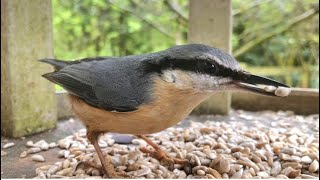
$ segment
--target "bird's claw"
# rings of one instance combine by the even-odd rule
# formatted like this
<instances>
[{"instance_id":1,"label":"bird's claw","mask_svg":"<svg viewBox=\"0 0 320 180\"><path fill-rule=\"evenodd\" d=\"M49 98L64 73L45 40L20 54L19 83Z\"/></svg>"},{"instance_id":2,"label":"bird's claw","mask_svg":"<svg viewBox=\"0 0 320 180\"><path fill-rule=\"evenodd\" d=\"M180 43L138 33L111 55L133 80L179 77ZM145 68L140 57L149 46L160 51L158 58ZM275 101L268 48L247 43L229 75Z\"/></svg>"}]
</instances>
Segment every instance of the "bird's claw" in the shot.
<instances>
[{"instance_id":1,"label":"bird's claw","mask_svg":"<svg viewBox=\"0 0 320 180\"><path fill-rule=\"evenodd\" d=\"M91 167L99 170L102 169L102 166L97 164L92 161L79 161L76 165L74 169L74 172L77 171L80 166L83 166L83 170L84 169Z\"/></svg>"},{"instance_id":2,"label":"bird's claw","mask_svg":"<svg viewBox=\"0 0 320 180\"><path fill-rule=\"evenodd\" d=\"M161 158L163 159L160 160L161 164L162 164L168 167L169 170L173 170L174 169L174 165L175 163L173 159L165 156Z\"/></svg>"},{"instance_id":3,"label":"bird's claw","mask_svg":"<svg viewBox=\"0 0 320 180\"><path fill-rule=\"evenodd\" d=\"M105 173L104 172L104 177L113 178L121 179L125 178L129 178L130 176L125 173L124 171L118 172L115 171L111 161L112 161L110 156L106 156L105 159L106 163L106 167L103 169Z\"/></svg>"},{"instance_id":4,"label":"bird's claw","mask_svg":"<svg viewBox=\"0 0 320 180\"><path fill-rule=\"evenodd\" d=\"M189 161L185 159L172 158L167 156L166 154L165 157L164 155L160 161L162 164L167 165L169 170L174 170L174 164L179 164L184 165L188 164Z\"/></svg>"},{"instance_id":5,"label":"bird's claw","mask_svg":"<svg viewBox=\"0 0 320 180\"><path fill-rule=\"evenodd\" d=\"M83 169L86 169L91 167L97 169L102 174L104 178L115 178L120 179L125 178L129 178L130 176L126 174L126 173L122 171L123 172L117 172L115 171L113 166L110 162L108 159L108 163L107 167L104 168L103 166L97 164L92 161L80 161L75 167L74 172L81 166L83 166Z\"/></svg>"},{"instance_id":6,"label":"bird's claw","mask_svg":"<svg viewBox=\"0 0 320 180\"><path fill-rule=\"evenodd\" d=\"M130 176L126 174L126 173L122 171L123 172L117 172L113 170L113 172L108 172L108 174L104 174L103 178L110 178L119 179L130 178Z\"/></svg>"},{"instance_id":7,"label":"bird's claw","mask_svg":"<svg viewBox=\"0 0 320 180\"><path fill-rule=\"evenodd\" d=\"M141 152L150 154L153 157L159 160L161 164L162 164L169 167L168 168L169 170L173 170L174 168L174 164L177 164L186 165L189 161L185 159L172 158L167 155L162 151L153 151L145 147L141 147L140 150Z\"/></svg>"}]
</instances>

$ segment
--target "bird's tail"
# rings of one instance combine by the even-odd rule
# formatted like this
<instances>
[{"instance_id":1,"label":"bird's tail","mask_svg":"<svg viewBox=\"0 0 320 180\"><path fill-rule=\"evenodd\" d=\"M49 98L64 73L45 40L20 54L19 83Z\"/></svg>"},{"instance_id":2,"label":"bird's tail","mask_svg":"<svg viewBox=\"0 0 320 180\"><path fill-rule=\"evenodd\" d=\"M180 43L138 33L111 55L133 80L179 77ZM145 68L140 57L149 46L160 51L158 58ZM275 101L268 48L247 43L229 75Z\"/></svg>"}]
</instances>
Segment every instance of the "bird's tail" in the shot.
<instances>
[{"instance_id":1,"label":"bird's tail","mask_svg":"<svg viewBox=\"0 0 320 180\"><path fill-rule=\"evenodd\" d=\"M44 62L49 64L53 66L54 66L55 71L58 71L71 63L67 62L69 61L65 61L53 59L42 59L38 61L43 62Z\"/></svg>"}]
</instances>

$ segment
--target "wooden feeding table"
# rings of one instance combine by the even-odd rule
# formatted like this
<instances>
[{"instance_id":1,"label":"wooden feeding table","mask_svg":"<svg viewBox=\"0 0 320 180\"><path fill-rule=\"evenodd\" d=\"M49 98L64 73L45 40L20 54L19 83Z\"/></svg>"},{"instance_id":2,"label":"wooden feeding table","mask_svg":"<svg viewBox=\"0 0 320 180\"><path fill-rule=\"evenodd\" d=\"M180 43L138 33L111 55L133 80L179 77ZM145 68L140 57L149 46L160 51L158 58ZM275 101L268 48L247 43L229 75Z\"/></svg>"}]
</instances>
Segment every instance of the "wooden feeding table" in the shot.
<instances>
[{"instance_id":1,"label":"wooden feeding table","mask_svg":"<svg viewBox=\"0 0 320 180\"><path fill-rule=\"evenodd\" d=\"M242 93L232 93L232 107L236 109L240 109L253 111L270 110L276 111L281 110L289 110L294 112L297 114L319 114L319 89L297 88L292 88L291 94L287 97L282 98L274 97L262 96L254 94Z\"/></svg>"}]
</instances>

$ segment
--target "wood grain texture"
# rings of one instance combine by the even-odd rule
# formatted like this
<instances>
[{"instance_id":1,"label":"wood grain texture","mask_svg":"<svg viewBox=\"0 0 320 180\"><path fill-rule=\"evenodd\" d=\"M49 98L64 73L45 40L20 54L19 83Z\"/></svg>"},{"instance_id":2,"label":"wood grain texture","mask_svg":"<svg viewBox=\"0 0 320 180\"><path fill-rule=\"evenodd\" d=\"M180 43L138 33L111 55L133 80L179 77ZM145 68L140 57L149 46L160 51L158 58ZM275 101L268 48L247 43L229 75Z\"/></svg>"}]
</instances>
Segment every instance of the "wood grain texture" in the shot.
<instances>
[{"instance_id":1,"label":"wood grain texture","mask_svg":"<svg viewBox=\"0 0 320 180\"><path fill-rule=\"evenodd\" d=\"M41 77L42 74L51 70L51 68L36 61L41 58L53 56L52 25L52 7L51 0L34 0L30 1L10 0L1 0L1 91L1 95L4 99L1 98L1 132L3 135L17 137L31 134L52 128L56 125L57 111L54 86Z\"/></svg>"}]
</instances>

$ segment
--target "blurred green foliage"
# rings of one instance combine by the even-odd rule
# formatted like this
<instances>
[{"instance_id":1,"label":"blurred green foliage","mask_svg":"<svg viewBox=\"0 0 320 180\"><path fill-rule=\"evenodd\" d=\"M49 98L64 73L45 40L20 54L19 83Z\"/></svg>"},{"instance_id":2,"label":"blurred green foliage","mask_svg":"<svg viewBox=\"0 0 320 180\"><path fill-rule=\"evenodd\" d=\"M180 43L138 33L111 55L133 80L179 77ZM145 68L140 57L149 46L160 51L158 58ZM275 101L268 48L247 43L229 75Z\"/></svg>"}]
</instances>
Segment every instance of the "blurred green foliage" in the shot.
<instances>
[{"instance_id":1,"label":"blurred green foliage","mask_svg":"<svg viewBox=\"0 0 320 180\"><path fill-rule=\"evenodd\" d=\"M187 43L188 21L188 11L189 1L185 0L75 0L68 1L61 0L53 0L54 49L56 58L70 60L93 56L119 56L152 52L163 50L174 45ZM318 13L319 5L317 0L274 0L233 0L233 54L238 60L251 66L262 66L290 67L300 67L304 74L294 73L289 77L281 77L288 83L294 86L300 86L319 87L319 79L318 75L319 69L319 22ZM301 83L301 78L305 77L306 73L308 77L307 83Z\"/></svg>"}]
</instances>

